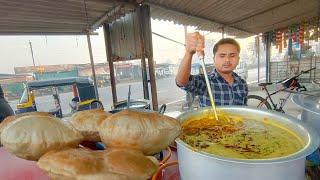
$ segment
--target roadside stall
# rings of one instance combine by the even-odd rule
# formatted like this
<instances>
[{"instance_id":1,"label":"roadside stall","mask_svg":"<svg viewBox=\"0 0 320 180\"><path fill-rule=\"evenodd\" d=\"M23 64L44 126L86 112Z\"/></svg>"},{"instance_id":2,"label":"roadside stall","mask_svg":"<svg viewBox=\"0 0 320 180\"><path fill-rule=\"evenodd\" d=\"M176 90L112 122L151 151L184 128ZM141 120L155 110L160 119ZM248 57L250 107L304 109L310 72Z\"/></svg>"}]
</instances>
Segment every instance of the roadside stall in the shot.
<instances>
[{"instance_id":1,"label":"roadside stall","mask_svg":"<svg viewBox=\"0 0 320 180\"><path fill-rule=\"evenodd\" d=\"M309 125L285 114L241 106L220 107L216 109L206 108L177 114L168 112L163 115L159 114L153 55L152 35L150 18L172 21L179 24L195 26L200 30L219 32L241 38L263 33L267 34L265 41L267 66L267 78L270 72L270 61L271 31L316 18L319 29L320 2L316 0L283 0L275 2L270 0L224 1L179 1L135 0L117 1L113 0L53 1L12 1L0 0L0 12L5 14L0 19L0 35L51 35L78 34L87 36L90 57L94 82L96 99L99 100L96 82L90 36L99 27L103 25L107 59L109 65L114 107L119 104L117 96L114 69L114 62L141 59L144 99L151 100L153 110L125 110L112 114L100 109L77 112L69 119L61 120L49 114L35 113L13 116L0 125L1 138L0 159L0 177L6 179L62 179L66 178L77 179L186 179L244 179L248 180L261 179L266 180L270 179L279 180L285 179L300 180L305 179L305 158L320 146L320 138L316 131ZM125 104L130 108L130 97ZM82 141L93 141L93 144L86 144ZM318 179L320 175L316 174L313 178ZM151 90L151 97L149 93L149 81Z\"/></svg>"}]
</instances>

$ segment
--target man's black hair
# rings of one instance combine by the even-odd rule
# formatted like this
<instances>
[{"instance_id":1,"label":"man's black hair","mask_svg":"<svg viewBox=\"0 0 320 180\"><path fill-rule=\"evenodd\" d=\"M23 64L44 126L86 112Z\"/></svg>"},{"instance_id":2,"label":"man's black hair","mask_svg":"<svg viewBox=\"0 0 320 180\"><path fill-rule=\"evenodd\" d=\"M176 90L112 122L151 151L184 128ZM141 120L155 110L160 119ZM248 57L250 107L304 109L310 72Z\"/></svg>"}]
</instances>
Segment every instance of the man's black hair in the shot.
<instances>
[{"instance_id":1,"label":"man's black hair","mask_svg":"<svg viewBox=\"0 0 320 180\"><path fill-rule=\"evenodd\" d=\"M216 53L217 52L220 45L227 44L231 44L237 47L238 52L240 53L240 46L239 44L235 39L231 38L224 38L220 40L214 45L213 50L214 57Z\"/></svg>"}]
</instances>

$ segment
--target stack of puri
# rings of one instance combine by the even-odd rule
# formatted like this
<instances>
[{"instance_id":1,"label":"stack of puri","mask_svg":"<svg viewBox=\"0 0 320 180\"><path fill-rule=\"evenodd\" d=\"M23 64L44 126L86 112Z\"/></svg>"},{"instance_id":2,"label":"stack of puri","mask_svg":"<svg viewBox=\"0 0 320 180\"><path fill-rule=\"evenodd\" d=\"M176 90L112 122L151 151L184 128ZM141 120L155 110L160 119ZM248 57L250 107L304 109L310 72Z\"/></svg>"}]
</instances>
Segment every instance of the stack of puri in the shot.
<instances>
[{"instance_id":1,"label":"stack of puri","mask_svg":"<svg viewBox=\"0 0 320 180\"><path fill-rule=\"evenodd\" d=\"M89 110L75 113L72 117L70 121L71 126L64 123L59 119L43 113L32 113L21 116L12 117L0 124L1 142L7 151L21 158L29 160L38 161L38 166L48 174L51 179L112 179L149 179L156 171L158 166L157 161L152 155L158 153L170 145L181 132L181 127L179 122L175 119L153 112L142 112L131 110L124 110L118 113L111 115L102 110ZM101 140L106 145L107 149L102 151L95 151L84 148L79 148L79 143L84 140L97 142Z\"/></svg>"},{"instance_id":2,"label":"stack of puri","mask_svg":"<svg viewBox=\"0 0 320 180\"><path fill-rule=\"evenodd\" d=\"M59 119L47 114L43 113L30 113L20 115L6 119L1 124L1 142L7 151L23 159L32 160L36 161L43 155L48 152L52 150L59 150L67 148L77 147L84 137L77 131L70 127L66 125Z\"/></svg>"}]
</instances>

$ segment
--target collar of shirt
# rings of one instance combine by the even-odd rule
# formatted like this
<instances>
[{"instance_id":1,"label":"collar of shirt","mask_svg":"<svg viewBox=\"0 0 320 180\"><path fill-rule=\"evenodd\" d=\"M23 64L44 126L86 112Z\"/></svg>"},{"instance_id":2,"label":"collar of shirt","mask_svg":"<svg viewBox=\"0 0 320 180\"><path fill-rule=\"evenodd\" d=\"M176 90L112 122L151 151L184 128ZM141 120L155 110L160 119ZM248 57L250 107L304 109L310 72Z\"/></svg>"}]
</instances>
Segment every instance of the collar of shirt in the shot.
<instances>
[{"instance_id":1,"label":"collar of shirt","mask_svg":"<svg viewBox=\"0 0 320 180\"><path fill-rule=\"evenodd\" d=\"M212 81L214 78L218 78L220 82L221 81L222 81L226 83L227 84L229 83L218 73L216 69L215 69L208 75ZM241 83L241 79L237 74L233 72L233 75L234 81L232 85L233 86L237 85L237 84Z\"/></svg>"}]
</instances>

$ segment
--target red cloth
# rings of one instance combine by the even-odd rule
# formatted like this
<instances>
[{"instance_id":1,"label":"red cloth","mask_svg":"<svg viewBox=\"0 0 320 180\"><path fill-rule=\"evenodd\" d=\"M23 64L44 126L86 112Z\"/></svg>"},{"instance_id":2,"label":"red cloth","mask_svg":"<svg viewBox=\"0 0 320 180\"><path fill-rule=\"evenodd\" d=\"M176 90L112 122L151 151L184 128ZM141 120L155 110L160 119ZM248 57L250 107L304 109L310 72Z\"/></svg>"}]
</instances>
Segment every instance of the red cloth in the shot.
<instances>
[{"instance_id":1,"label":"red cloth","mask_svg":"<svg viewBox=\"0 0 320 180\"><path fill-rule=\"evenodd\" d=\"M43 171L37 167L36 162L34 161L28 161L17 157L5 151L3 147L1 147L0 150L0 179L7 180L49 180L49 177L45 175Z\"/></svg>"},{"instance_id":2,"label":"red cloth","mask_svg":"<svg viewBox=\"0 0 320 180\"><path fill-rule=\"evenodd\" d=\"M45 175L45 174L42 170L38 168L35 161L30 161L19 158L9 153L2 147L0 149L0 179L7 180L49 180L49 177ZM179 174L178 165L168 167L164 169L158 180L179 180ZM177 160L177 154L175 150L172 150L172 155L168 162L172 162ZM88 143L89 144L84 144L86 145L93 148L92 144ZM165 150L164 154L165 156L167 152Z\"/></svg>"}]
</instances>

